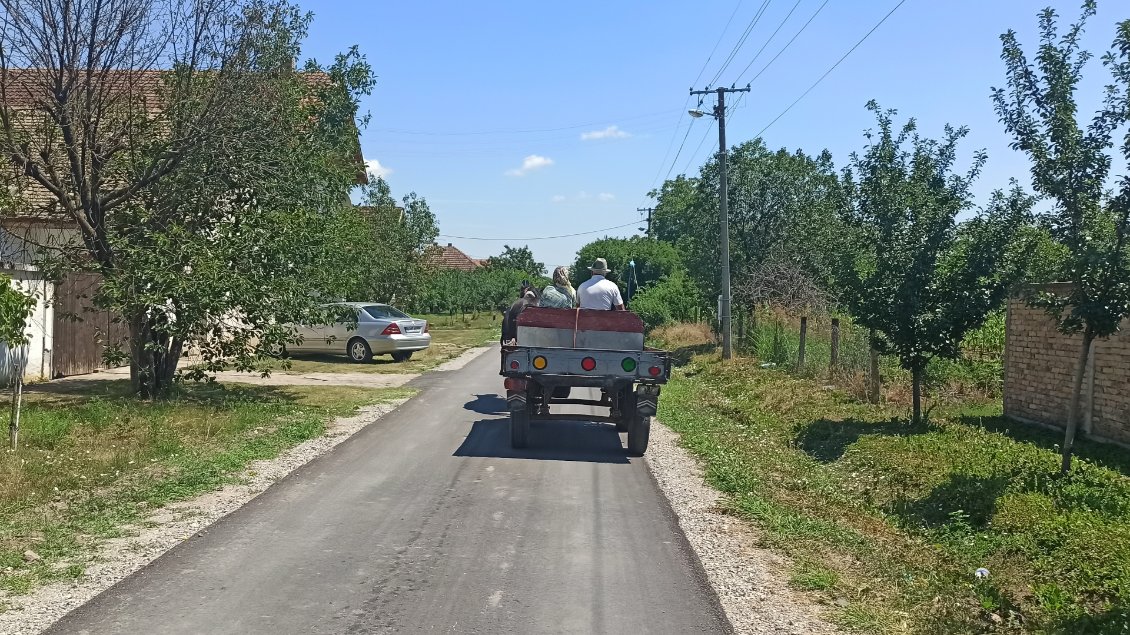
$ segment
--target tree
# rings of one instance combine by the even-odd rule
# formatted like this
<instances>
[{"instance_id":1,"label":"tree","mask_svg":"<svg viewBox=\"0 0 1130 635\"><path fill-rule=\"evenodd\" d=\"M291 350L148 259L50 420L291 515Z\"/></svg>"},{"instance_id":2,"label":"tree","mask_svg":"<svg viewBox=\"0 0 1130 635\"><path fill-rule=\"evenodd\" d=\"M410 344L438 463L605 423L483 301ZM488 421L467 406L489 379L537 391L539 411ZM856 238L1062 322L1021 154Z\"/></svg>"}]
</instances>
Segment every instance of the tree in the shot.
<instances>
[{"instance_id":1,"label":"tree","mask_svg":"<svg viewBox=\"0 0 1130 635\"><path fill-rule=\"evenodd\" d=\"M97 302L122 314L129 327L131 376L138 395L155 398L169 390L185 345L198 346L209 372L231 362L239 370L252 370L295 335L285 323L324 319L321 301L337 298L356 271L359 243L337 243L351 221L347 192L357 179L357 97L372 89L372 70L355 49L337 57L328 69L311 62L298 72L293 64L311 18L285 2L270 0L171 0L167 2L80 0L40 3L0 0L4 30L0 38L0 150L36 185L52 195L55 209L71 222L77 239L39 257L57 269L91 268L105 277Z\"/></svg>"},{"instance_id":2,"label":"tree","mask_svg":"<svg viewBox=\"0 0 1130 635\"><path fill-rule=\"evenodd\" d=\"M546 276L545 264L535 261L531 250L526 246L516 248L505 245L501 254L488 259L487 268L494 270L524 271L532 279Z\"/></svg>"},{"instance_id":3,"label":"tree","mask_svg":"<svg viewBox=\"0 0 1130 635\"><path fill-rule=\"evenodd\" d=\"M591 276L588 269L597 258L605 258L611 269L619 274L619 279L625 288L630 284L632 294L684 269L678 250L672 244L659 240L653 240L638 236L628 238L603 238L587 244L580 248L571 270L571 277L576 286Z\"/></svg>"},{"instance_id":4,"label":"tree","mask_svg":"<svg viewBox=\"0 0 1130 635\"><path fill-rule=\"evenodd\" d=\"M365 232L370 238L369 248L373 256L365 259L366 269L360 287L349 294L357 299L412 303L414 296L419 293L428 276L424 253L438 235L436 220L425 199L412 192L403 197L402 205L398 206L387 183L379 176L363 190L362 213L365 219Z\"/></svg>"},{"instance_id":5,"label":"tree","mask_svg":"<svg viewBox=\"0 0 1130 635\"><path fill-rule=\"evenodd\" d=\"M11 279L7 276L0 275L0 343L6 348L12 393L11 412L9 429L10 447L14 451L18 446L19 421L21 407L23 379L27 360L27 320L36 306L36 299L14 287Z\"/></svg>"},{"instance_id":6,"label":"tree","mask_svg":"<svg viewBox=\"0 0 1130 635\"><path fill-rule=\"evenodd\" d=\"M969 171L963 175L954 173L958 143L968 130L946 126L942 141L920 137L912 118L896 133L893 128L893 110L884 111L873 101L866 107L876 113L879 130L866 133L869 142L862 155L852 154L852 167L844 171L843 180L850 192L846 218L860 241L858 252L842 268L846 299L856 321L878 333L878 349L896 356L913 377L913 422L922 422L922 386L925 367L932 357L956 358L965 333L983 323L988 313L1001 304L1010 285L1024 273L1016 240L1032 206L1032 199L1015 186L1009 193L995 192L989 205L960 226L955 217L973 207L970 189L986 159L983 152L976 153Z\"/></svg>"},{"instance_id":7,"label":"tree","mask_svg":"<svg viewBox=\"0 0 1130 635\"><path fill-rule=\"evenodd\" d=\"M830 154L826 150L813 158L801 151L769 150L760 138L734 146L730 154L729 209L731 270L737 273L734 283L741 285L741 276L768 259L791 260L797 263L813 278L826 287L836 262L835 251L828 248L839 242L839 220L835 212L840 188ZM704 290L706 297L717 297L720 286L718 195L719 166L715 158L703 165L697 178L676 177L651 194L658 199L654 216L657 238L676 244L691 275Z\"/></svg>"},{"instance_id":8,"label":"tree","mask_svg":"<svg viewBox=\"0 0 1130 635\"><path fill-rule=\"evenodd\" d=\"M1127 247L1130 216L1130 177L1122 177L1113 193L1108 191L1112 158L1107 150L1114 145L1113 134L1130 119L1130 19L1118 23L1112 47L1101 60L1112 76L1104 91L1102 105L1085 126L1079 125L1075 95L1090 53L1081 49L1079 39L1087 19L1095 14L1096 2L1086 0L1079 19L1061 38L1056 27L1056 12L1049 7L1040 14L1040 47L1033 63L1026 57L1015 32L1011 30L1001 36L1007 88L993 88L993 103L1006 129L1014 138L1013 147L1026 153L1032 161L1031 173L1034 190L1054 203L1048 217L1053 237L1067 249L1063 280L1072 283L1071 291L1063 297L1044 295L1034 301L1048 310L1065 334L1081 334L1062 453L1062 472L1070 471L1073 445L1080 414L1082 384L1093 341L1111 336L1130 313L1130 258ZM1120 147L1124 160L1130 160L1130 134Z\"/></svg>"}]
</instances>

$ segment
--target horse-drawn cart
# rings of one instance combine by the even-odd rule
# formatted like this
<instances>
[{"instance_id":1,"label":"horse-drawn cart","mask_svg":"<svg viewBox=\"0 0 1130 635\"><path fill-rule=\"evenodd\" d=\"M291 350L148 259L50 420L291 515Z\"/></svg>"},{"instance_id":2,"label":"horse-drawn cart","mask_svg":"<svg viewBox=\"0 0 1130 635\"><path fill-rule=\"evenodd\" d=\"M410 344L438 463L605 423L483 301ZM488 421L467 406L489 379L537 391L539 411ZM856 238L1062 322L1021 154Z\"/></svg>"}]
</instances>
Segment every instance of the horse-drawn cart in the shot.
<instances>
[{"instance_id":1,"label":"horse-drawn cart","mask_svg":"<svg viewBox=\"0 0 1130 635\"><path fill-rule=\"evenodd\" d=\"M652 418L656 413L660 388L670 376L670 357L667 352L645 347L642 320L631 312L541 308L529 307L517 319L517 344L503 345L501 373L504 377L510 420L511 446L524 449L529 441L530 422L534 420L588 420L615 424L618 431L627 432L628 453L638 456L646 452ZM598 416L551 413L551 407L557 405L583 405L609 408L609 414ZM571 389L579 387L600 388L600 399L571 399Z\"/></svg>"}]
</instances>

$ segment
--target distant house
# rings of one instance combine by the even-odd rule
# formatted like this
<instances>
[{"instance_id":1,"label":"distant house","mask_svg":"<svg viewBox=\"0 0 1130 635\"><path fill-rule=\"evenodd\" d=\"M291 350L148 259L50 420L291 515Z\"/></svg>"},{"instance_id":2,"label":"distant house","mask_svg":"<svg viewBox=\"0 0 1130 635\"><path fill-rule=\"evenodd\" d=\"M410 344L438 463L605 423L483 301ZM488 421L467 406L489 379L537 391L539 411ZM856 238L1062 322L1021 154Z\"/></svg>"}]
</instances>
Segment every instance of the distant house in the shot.
<instances>
[{"instance_id":1,"label":"distant house","mask_svg":"<svg viewBox=\"0 0 1130 635\"><path fill-rule=\"evenodd\" d=\"M442 270L472 271L486 266L488 259L477 259L469 256L449 242L445 247L434 244L425 251L425 262L429 267Z\"/></svg>"}]
</instances>

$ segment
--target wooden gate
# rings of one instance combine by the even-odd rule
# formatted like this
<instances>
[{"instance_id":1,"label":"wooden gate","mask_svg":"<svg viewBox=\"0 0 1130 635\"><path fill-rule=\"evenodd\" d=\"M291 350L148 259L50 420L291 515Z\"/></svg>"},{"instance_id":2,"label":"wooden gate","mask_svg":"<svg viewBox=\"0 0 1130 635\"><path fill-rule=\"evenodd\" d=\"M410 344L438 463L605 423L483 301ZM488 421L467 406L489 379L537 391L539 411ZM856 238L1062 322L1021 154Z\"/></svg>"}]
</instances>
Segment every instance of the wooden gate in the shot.
<instances>
[{"instance_id":1,"label":"wooden gate","mask_svg":"<svg viewBox=\"0 0 1130 635\"><path fill-rule=\"evenodd\" d=\"M117 314L94 306L93 299L101 285L101 276L93 273L69 273L55 288L52 357L52 378L89 373L106 367L103 361L103 353L108 345L126 346L128 342L128 329L124 321L116 320Z\"/></svg>"}]
</instances>

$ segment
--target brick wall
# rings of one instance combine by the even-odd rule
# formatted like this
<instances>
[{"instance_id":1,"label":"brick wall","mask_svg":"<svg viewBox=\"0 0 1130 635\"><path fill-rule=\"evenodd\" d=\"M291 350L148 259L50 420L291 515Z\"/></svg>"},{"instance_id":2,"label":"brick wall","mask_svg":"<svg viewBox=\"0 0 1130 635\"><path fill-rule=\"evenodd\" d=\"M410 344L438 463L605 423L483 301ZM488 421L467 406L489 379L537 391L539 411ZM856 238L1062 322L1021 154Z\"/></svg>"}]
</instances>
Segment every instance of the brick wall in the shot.
<instances>
[{"instance_id":1,"label":"brick wall","mask_svg":"<svg viewBox=\"0 0 1130 635\"><path fill-rule=\"evenodd\" d=\"M1016 419L1061 427L1065 425L1068 413L1074 369L1078 359L1081 337L1064 335L1056 330L1055 323L1044 310L1028 307L1022 299L1011 299L1008 306L1004 388L1004 413ZM1108 340L1096 340L1083 384L1083 416L1079 426L1082 431L1092 437L1130 444L1130 323Z\"/></svg>"}]
</instances>

